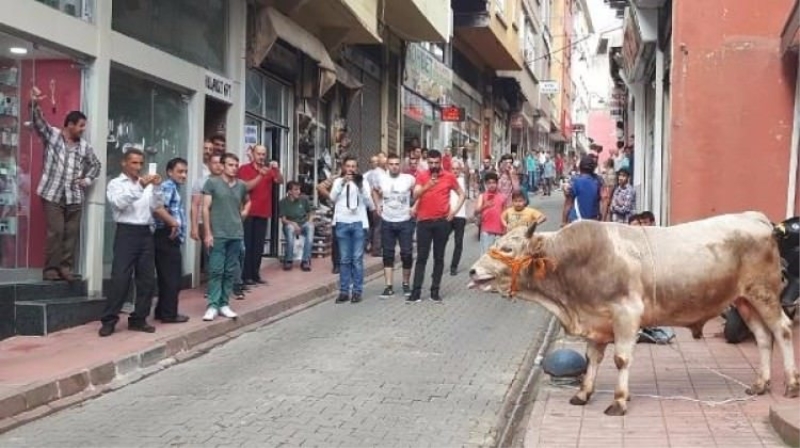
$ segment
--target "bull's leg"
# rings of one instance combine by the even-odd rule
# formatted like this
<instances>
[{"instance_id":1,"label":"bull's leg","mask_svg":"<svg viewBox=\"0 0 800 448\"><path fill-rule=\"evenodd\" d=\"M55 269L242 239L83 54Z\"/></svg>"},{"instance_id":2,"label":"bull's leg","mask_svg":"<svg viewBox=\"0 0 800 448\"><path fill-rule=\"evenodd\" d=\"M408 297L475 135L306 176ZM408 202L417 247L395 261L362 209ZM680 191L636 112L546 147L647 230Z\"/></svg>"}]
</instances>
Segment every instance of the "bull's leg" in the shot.
<instances>
[{"instance_id":1,"label":"bull's leg","mask_svg":"<svg viewBox=\"0 0 800 448\"><path fill-rule=\"evenodd\" d=\"M614 324L614 337L615 351L614 360L615 364L618 369L618 383L615 390L614 399L613 403L604 411L606 415L613 416L621 416L626 414L629 397L629 373L632 362L639 326L639 321L629 316L619 316Z\"/></svg>"},{"instance_id":2,"label":"bull's leg","mask_svg":"<svg viewBox=\"0 0 800 448\"><path fill-rule=\"evenodd\" d=\"M587 370L584 376L580 389L570 400L570 404L575 405L585 405L589 400L595 389L595 383L600 363L602 362L607 344L605 343L597 343L593 341L588 341L586 356L588 360Z\"/></svg>"},{"instance_id":3,"label":"bull's leg","mask_svg":"<svg viewBox=\"0 0 800 448\"><path fill-rule=\"evenodd\" d=\"M750 306L749 302L743 301L737 301L736 307L748 327L753 334L756 341L759 354L759 368L758 375L754 383L750 387L746 389L746 393L750 395L761 395L766 393L770 389L771 367L771 360L773 337L758 313Z\"/></svg>"},{"instance_id":4,"label":"bull's leg","mask_svg":"<svg viewBox=\"0 0 800 448\"><path fill-rule=\"evenodd\" d=\"M749 299L747 305L752 307L749 313L741 313L746 323L755 336L760 355L760 373L755 384L746 391L751 394L762 394L768 390L769 384L773 337L782 352L786 382L784 396L791 398L798 397L800 393L800 377L798 373L794 357L792 332L790 319L784 314L775 295L774 300L766 299L760 297L756 299ZM745 308L737 304L737 309Z\"/></svg>"}]
</instances>

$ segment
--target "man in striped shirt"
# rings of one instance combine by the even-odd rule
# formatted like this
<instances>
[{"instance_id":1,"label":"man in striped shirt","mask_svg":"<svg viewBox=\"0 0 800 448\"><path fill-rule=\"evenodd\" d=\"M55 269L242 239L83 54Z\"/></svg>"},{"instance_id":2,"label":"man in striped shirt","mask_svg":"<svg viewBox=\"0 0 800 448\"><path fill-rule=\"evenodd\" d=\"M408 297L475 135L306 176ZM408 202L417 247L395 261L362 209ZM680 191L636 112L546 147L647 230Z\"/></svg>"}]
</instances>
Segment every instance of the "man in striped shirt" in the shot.
<instances>
[{"instance_id":1,"label":"man in striped shirt","mask_svg":"<svg viewBox=\"0 0 800 448\"><path fill-rule=\"evenodd\" d=\"M31 91L31 110L33 127L44 143L44 168L36 193L43 199L47 229L45 264L43 275L44 280L73 280L74 252L79 236L80 227L85 191L100 174L101 164L88 142L82 137L86 127L86 116L79 111L69 112L64 121L64 129L51 126L45 119L37 101L44 98L38 88L33 87Z\"/></svg>"}]
</instances>

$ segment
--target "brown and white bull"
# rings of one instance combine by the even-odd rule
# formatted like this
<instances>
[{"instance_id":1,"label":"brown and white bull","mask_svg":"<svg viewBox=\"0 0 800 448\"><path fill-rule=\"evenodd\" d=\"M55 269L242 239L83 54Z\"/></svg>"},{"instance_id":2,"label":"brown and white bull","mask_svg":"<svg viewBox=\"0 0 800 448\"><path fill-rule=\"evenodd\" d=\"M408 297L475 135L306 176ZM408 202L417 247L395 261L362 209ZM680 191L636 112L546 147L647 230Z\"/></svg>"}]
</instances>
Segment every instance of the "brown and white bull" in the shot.
<instances>
[{"instance_id":1,"label":"brown and white bull","mask_svg":"<svg viewBox=\"0 0 800 448\"><path fill-rule=\"evenodd\" d=\"M472 267L470 287L493 288L504 294L539 303L558 318L567 333L587 338L588 367L579 391L569 401L575 405L586 405L594 390L596 375L608 343L615 343L614 361L619 372L613 403L604 412L609 415L625 415L629 398L628 377L638 329L652 326L677 326L690 328L694 337L701 337L704 324L716 316L735 300L756 340L760 356L760 368L754 384L746 390L748 394L764 394L769 387L773 337L782 353L786 375L785 396L797 397L800 392L799 378L793 354L791 321L783 314L779 301L781 278L778 248L772 235L773 227L767 217L757 211L719 216L670 227L642 227L582 220L554 232L535 233L535 226L513 230L497 241Z\"/></svg>"}]
</instances>

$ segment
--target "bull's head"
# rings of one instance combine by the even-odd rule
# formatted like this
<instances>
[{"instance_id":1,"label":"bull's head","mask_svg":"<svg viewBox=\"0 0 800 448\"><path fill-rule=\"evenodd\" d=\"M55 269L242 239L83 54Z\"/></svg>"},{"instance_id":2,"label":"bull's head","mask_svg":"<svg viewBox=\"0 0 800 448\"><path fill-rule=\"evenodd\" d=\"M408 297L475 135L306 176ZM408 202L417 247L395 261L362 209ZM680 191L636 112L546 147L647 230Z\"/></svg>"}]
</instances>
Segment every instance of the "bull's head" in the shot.
<instances>
[{"instance_id":1,"label":"bull's head","mask_svg":"<svg viewBox=\"0 0 800 448\"><path fill-rule=\"evenodd\" d=\"M540 236L534 237L536 223L527 228L521 227L513 229L496 241L488 253L482 255L472 267L469 272L471 280L468 286L470 288L478 288L484 291L497 291L506 296L513 296L517 289L520 276L528 275L531 265L535 270L541 246Z\"/></svg>"}]
</instances>

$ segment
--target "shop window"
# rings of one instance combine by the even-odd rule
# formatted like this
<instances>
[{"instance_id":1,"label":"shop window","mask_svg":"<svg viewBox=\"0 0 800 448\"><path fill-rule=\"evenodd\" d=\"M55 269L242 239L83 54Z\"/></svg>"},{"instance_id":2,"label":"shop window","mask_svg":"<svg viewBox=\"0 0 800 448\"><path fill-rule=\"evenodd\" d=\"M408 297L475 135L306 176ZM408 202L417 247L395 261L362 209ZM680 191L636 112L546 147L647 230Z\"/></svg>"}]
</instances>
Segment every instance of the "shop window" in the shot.
<instances>
[{"instance_id":1,"label":"shop window","mask_svg":"<svg viewBox=\"0 0 800 448\"><path fill-rule=\"evenodd\" d=\"M93 4L91 0L35 0L41 3L59 10L71 16L81 18L90 22L92 18L92 13L91 8Z\"/></svg>"},{"instance_id":2,"label":"shop window","mask_svg":"<svg viewBox=\"0 0 800 448\"><path fill-rule=\"evenodd\" d=\"M41 103L44 118L52 125L60 128L68 111L81 109L83 72L82 64L57 52L7 34L0 34L0 269L41 269L44 264L44 244L46 237L46 227L42 201L35 193L42 174L44 146L40 138L29 125L30 119L28 104L30 90L35 84L46 97Z\"/></svg>"},{"instance_id":3,"label":"shop window","mask_svg":"<svg viewBox=\"0 0 800 448\"><path fill-rule=\"evenodd\" d=\"M109 180L120 175L123 156L126 149L133 147L145 152L145 167L150 163L156 163L159 175L166 177L165 167L169 160L176 157L187 158L188 144L188 98L182 93L138 77L116 68L112 68L110 79L109 104L109 134L106 140L107 162L105 168ZM106 268L105 276L109 275L115 227L112 220L110 207L106 207L104 257ZM186 185L181 192L184 200L189 201Z\"/></svg>"},{"instance_id":4,"label":"shop window","mask_svg":"<svg viewBox=\"0 0 800 448\"><path fill-rule=\"evenodd\" d=\"M228 43L227 34L228 2L224 0L115 0L112 5L112 26L114 30L180 58L222 74L225 73L226 48Z\"/></svg>"}]
</instances>

